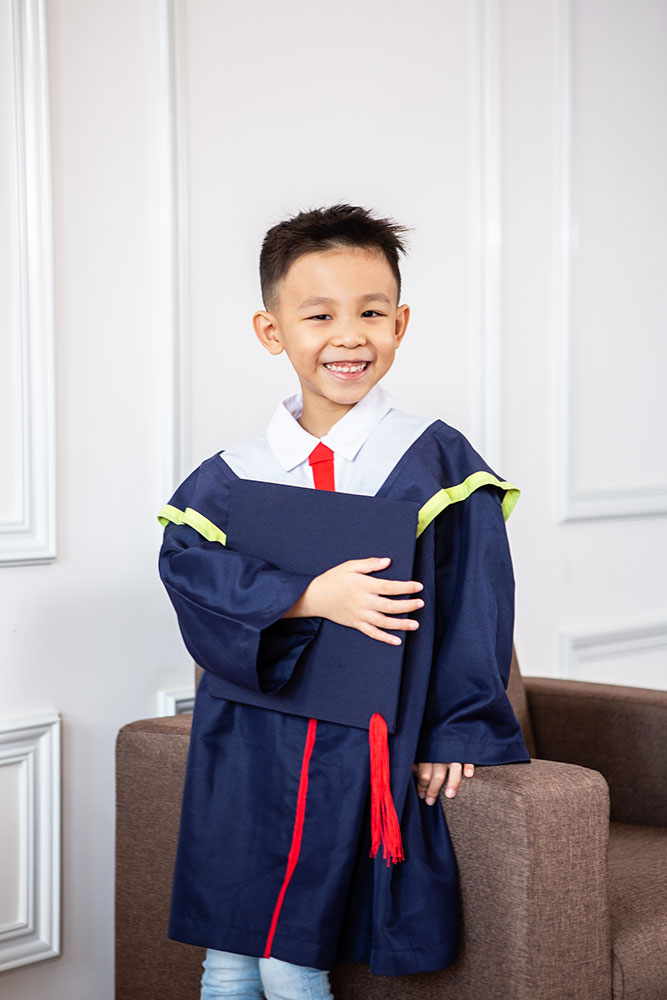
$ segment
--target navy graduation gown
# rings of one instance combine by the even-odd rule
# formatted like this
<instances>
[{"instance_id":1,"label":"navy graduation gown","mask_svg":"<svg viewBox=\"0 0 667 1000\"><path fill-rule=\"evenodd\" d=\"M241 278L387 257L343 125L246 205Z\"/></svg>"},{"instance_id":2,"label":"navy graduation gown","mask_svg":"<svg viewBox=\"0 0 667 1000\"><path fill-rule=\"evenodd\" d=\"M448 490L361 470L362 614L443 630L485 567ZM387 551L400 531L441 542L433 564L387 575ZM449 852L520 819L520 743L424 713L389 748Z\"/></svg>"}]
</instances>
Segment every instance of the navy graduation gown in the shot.
<instances>
[{"instance_id":1,"label":"navy graduation gown","mask_svg":"<svg viewBox=\"0 0 667 1000\"><path fill-rule=\"evenodd\" d=\"M458 899L455 861L443 811L418 799L412 767L414 761L470 762L481 766L530 760L506 692L511 660L514 605L514 579L504 522L519 492L499 479L458 431L437 420L409 447L378 492L378 496L419 502L421 512L413 578L425 584L419 630L406 635L397 731L389 737L392 794L400 822L406 861L388 868L383 857L370 858L368 731L319 721L308 768L308 787L299 856L275 921L276 903L283 885L294 828L309 720L215 697L215 675L269 692L281 688L319 627L320 619L281 619L310 582L310 577L289 573L225 547L226 502L235 475L218 454L207 460L180 486L159 517L166 526L159 571L176 611L186 647L205 670L196 697L174 876L169 937L192 944L259 957L267 954L297 964L328 970L336 959L367 962L375 974L400 975L442 968L455 960L458 946Z\"/></svg>"}]
</instances>

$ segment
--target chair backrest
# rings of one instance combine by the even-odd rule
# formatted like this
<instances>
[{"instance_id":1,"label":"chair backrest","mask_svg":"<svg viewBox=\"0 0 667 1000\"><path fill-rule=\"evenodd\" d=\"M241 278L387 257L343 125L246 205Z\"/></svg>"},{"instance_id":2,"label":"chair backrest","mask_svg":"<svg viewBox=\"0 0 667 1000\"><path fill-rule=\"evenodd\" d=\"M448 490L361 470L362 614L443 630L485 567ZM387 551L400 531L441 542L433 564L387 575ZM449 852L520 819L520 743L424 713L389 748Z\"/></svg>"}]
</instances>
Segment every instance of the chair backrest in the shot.
<instances>
[{"instance_id":1,"label":"chair backrest","mask_svg":"<svg viewBox=\"0 0 667 1000\"><path fill-rule=\"evenodd\" d=\"M511 703L520 725L525 743L531 757L536 757L536 749L525 687L520 671L516 651L513 646L512 661L510 675L507 691Z\"/></svg>"}]
</instances>

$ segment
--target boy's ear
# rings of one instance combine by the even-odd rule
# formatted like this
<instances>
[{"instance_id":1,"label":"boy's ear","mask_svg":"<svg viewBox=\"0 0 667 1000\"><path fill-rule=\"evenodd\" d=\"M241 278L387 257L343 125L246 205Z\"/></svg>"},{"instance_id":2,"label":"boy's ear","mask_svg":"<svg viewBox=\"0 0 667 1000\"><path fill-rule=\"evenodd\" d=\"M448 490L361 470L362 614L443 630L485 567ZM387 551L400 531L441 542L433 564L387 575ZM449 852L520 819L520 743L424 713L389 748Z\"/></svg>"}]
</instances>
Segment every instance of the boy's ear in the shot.
<instances>
[{"instance_id":1,"label":"boy's ear","mask_svg":"<svg viewBox=\"0 0 667 1000\"><path fill-rule=\"evenodd\" d=\"M258 339L264 348L268 350L271 355L279 355L284 349L282 344L279 339L279 331L278 322L275 316L271 313L264 310L259 310L253 316L252 320L255 332Z\"/></svg>"},{"instance_id":2,"label":"boy's ear","mask_svg":"<svg viewBox=\"0 0 667 1000\"><path fill-rule=\"evenodd\" d=\"M396 316L395 334L396 338L396 346L397 348L400 344L406 331L410 316L410 307L406 304L397 307Z\"/></svg>"}]
</instances>

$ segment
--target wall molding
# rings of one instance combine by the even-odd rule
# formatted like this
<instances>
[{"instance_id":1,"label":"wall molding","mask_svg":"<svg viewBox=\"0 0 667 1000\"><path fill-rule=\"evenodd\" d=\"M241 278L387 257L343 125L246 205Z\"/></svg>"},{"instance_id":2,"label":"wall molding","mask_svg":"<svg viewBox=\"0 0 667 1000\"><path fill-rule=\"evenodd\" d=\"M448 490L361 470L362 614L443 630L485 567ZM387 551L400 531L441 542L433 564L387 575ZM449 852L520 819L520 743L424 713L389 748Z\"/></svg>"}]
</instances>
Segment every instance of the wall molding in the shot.
<instances>
[{"instance_id":1,"label":"wall molding","mask_svg":"<svg viewBox=\"0 0 667 1000\"><path fill-rule=\"evenodd\" d=\"M558 166L560 194L557 203L559 216L555 223L555 230L558 235L557 259L558 317L556 328L557 411L557 519L561 522L577 520L662 514L667 513L667 487L631 486L621 489L577 490L573 481L572 443L574 431L572 416L572 397L571 386L573 327L572 275L578 231L575 194L576 188L573 161L573 109L574 105L573 56L574 47L573 26L574 9L573 0L559 0L558 85L560 111L558 128L560 149Z\"/></svg>"},{"instance_id":2,"label":"wall molding","mask_svg":"<svg viewBox=\"0 0 667 1000\"><path fill-rule=\"evenodd\" d=\"M650 652L664 651L667 657L667 622L657 622L621 629L584 633L560 634L559 676L568 679L579 679L578 668L588 664L612 658L633 657Z\"/></svg>"},{"instance_id":3,"label":"wall molding","mask_svg":"<svg viewBox=\"0 0 667 1000\"><path fill-rule=\"evenodd\" d=\"M18 871L18 894L15 904L17 919L0 926L0 972L57 956L60 952L61 816L60 747L60 718L56 713L36 717L0 721L0 767L18 768L18 806L14 819L18 849L16 859L4 857L3 864L14 864ZM7 803L0 803L6 818ZM11 907L12 900L1 903Z\"/></svg>"},{"instance_id":4,"label":"wall molding","mask_svg":"<svg viewBox=\"0 0 667 1000\"><path fill-rule=\"evenodd\" d=\"M18 329L12 331L20 363L17 415L20 467L17 471L21 504L19 515L0 523L0 564L12 565L53 560L56 554L54 351L52 210L48 78L44 0L10 0L14 129L13 153L17 198L14 239L18 271L20 318Z\"/></svg>"},{"instance_id":5,"label":"wall molding","mask_svg":"<svg viewBox=\"0 0 667 1000\"><path fill-rule=\"evenodd\" d=\"M502 253L501 198L501 121L500 36L498 0L476 0L474 7L474 119L472 161L474 170L473 221L473 250L474 254L472 300L475 333L471 362L472 382L473 434L483 455L492 467L498 468L502 465L501 440Z\"/></svg>"},{"instance_id":6,"label":"wall molding","mask_svg":"<svg viewBox=\"0 0 667 1000\"><path fill-rule=\"evenodd\" d=\"M164 717L191 713L194 707L195 693L194 686L175 689L167 689L158 691L158 717Z\"/></svg>"},{"instance_id":7,"label":"wall molding","mask_svg":"<svg viewBox=\"0 0 667 1000\"><path fill-rule=\"evenodd\" d=\"M189 351L188 310L188 241L187 150L183 70L184 57L182 0L157 0L157 13L159 40L159 122L161 246L162 250L162 317L157 355L160 359L162 453L161 490L165 502L190 470Z\"/></svg>"}]
</instances>

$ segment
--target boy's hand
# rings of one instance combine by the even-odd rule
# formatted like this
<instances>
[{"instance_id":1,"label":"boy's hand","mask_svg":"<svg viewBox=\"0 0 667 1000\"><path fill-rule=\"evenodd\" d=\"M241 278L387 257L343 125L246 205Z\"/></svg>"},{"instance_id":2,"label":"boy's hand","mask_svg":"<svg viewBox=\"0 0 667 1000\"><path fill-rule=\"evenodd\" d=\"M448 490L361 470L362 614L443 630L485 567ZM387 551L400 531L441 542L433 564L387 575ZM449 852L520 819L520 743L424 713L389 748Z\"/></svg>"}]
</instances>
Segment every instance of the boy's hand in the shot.
<instances>
[{"instance_id":1,"label":"boy's hand","mask_svg":"<svg viewBox=\"0 0 667 1000\"><path fill-rule=\"evenodd\" d=\"M449 769L449 775L445 793L448 798L454 797L458 788L463 773L467 777L472 777L474 773L474 764L467 763L462 767L462 763L433 763L423 762L413 764L413 772L417 777L417 791L420 798L425 800L427 805L433 805L444 783Z\"/></svg>"},{"instance_id":2,"label":"boy's hand","mask_svg":"<svg viewBox=\"0 0 667 1000\"><path fill-rule=\"evenodd\" d=\"M399 600L393 599L394 595L404 595L419 592L424 588L421 583L413 581L393 581L370 576L369 574L386 568L392 560L388 558L370 558L361 560L351 560L340 564L313 579L300 598L283 617L323 617L342 625L355 628L370 637L389 644L400 645L402 640L382 630L388 628L396 630L414 630L420 626L414 619L393 617L401 613L411 613L424 606L424 601L420 599Z\"/></svg>"}]
</instances>

